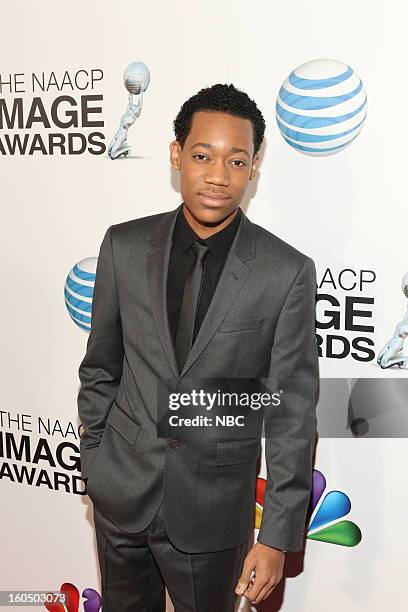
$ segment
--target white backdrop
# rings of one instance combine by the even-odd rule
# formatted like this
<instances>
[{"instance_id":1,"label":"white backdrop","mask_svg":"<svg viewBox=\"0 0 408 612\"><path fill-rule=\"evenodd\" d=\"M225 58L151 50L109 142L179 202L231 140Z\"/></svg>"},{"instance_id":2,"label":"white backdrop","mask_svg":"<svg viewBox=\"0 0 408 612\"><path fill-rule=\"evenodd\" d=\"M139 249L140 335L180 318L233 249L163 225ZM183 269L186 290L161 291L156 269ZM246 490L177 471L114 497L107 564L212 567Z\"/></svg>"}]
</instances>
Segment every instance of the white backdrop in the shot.
<instances>
[{"instance_id":1,"label":"white backdrop","mask_svg":"<svg viewBox=\"0 0 408 612\"><path fill-rule=\"evenodd\" d=\"M100 590L91 506L87 497L72 493L73 482L80 484L75 448L62 450L64 465L56 461L56 446L63 441L77 445L77 370L85 350L87 334L72 322L65 308L63 290L66 277L73 265L86 257L96 257L106 228L114 223L176 208L181 201L177 175L170 170L168 144L173 138L172 123L182 103L201 88L219 82L230 82L250 95L262 109L267 125L264 153L258 179L241 205L249 217L315 259L320 284L328 268L335 279L343 269L374 271L377 279L362 290L344 291L324 283L318 290L335 296L341 304L342 322L339 330L322 330L324 348L330 332L352 340L358 334L344 329L344 300L347 295L371 297L370 318L361 322L375 327L367 336L372 340L376 355L403 316L407 304L399 284L408 267L404 231L407 221L405 182L405 26L408 11L402 0L329 3L323 1L282 3L262 1L249 5L241 0L166 3L155 0L135 2L3 2L2 14L0 103L11 110L14 98L22 98L24 121L22 127L0 125L0 139L5 149L0 155L2 204L2 347L3 403L1 411L2 449L2 568L0 589L49 590L69 581L81 591L88 587ZM284 580L264 610L330 611L402 612L408 593L404 572L407 537L406 439L320 439L314 466L326 476L327 490L345 491L352 503L349 519L361 528L362 542L352 547L308 540L303 561L288 555ZM361 134L346 150L321 159L296 153L282 138L275 122L275 100L282 82L295 67L309 60L328 57L349 64L363 80L368 96L368 116ZM104 154L9 153L6 137L40 134L46 144L50 133L100 133L99 141L109 144L128 102L121 78L126 66L137 59L146 63L152 74L141 116L128 133L133 157L114 161ZM78 105L81 95L101 96L90 105L102 109L91 117L103 121L103 126L60 128L51 120L50 106L61 95L71 96ZM408 379L408 370L380 370L374 359L363 363L349 355L339 360L322 355L321 377ZM32 91L30 75L54 75L60 84L66 71L72 77L78 70L100 71L104 78L83 90L52 86L46 92ZM33 99L39 95L52 125L46 128L38 121L29 129L24 126ZM33 455L19 458L7 453L6 432L12 433L17 443L27 434ZM55 463L33 456L40 436L48 441ZM38 434L38 417L61 426L52 435ZM31 486L25 476L19 484L15 469L36 469ZM67 490L57 490L53 480L56 472L67 478ZM49 476L52 487L37 479L42 468ZM318 320L325 320L324 305L318 304ZM18 90L6 83L17 74ZM260 476L267 474L263 462Z\"/></svg>"}]
</instances>

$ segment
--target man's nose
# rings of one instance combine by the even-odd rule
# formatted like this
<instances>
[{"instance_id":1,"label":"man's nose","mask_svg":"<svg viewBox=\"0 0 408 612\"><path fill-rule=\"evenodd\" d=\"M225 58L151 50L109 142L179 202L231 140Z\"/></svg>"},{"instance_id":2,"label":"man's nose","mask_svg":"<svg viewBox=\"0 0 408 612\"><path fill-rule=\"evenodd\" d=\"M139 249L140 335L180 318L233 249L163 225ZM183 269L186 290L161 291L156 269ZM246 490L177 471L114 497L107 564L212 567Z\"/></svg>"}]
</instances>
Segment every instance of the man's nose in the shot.
<instances>
[{"instance_id":1,"label":"man's nose","mask_svg":"<svg viewBox=\"0 0 408 612\"><path fill-rule=\"evenodd\" d=\"M226 186L230 185L230 179L228 169L223 161L224 160L218 160L209 168L206 174L205 181L209 183Z\"/></svg>"}]
</instances>

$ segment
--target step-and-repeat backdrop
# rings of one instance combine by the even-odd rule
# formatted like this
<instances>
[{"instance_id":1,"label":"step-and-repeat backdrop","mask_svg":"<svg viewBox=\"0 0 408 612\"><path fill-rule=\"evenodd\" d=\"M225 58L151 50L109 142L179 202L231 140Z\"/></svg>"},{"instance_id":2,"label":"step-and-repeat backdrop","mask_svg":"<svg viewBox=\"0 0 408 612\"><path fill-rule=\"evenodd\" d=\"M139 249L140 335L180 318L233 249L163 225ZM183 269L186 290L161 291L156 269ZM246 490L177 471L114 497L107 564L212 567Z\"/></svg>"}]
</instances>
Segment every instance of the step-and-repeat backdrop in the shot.
<instances>
[{"instance_id":1,"label":"step-and-repeat backdrop","mask_svg":"<svg viewBox=\"0 0 408 612\"><path fill-rule=\"evenodd\" d=\"M91 318L93 280L101 241L109 224L177 208L181 201L178 178L169 165L169 142L174 138L172 123L182 103L201 88L217 83L232 83L256 101L268 124L259 173L241 206L251 220L263 226L315 259L318 276L316 319L322 388L318 409L319 433L305 554L287 554L284 579L261 610L401 612L408 595L405 573L408 498L406 480L408 369L404 341L408 331L408 281L406 188L405 27L407 12L403 0L335 3L273 2L174 2L61 3L47 2L3 2L0 75L0 121L2 293L2 404L0 412L0 462L3 567L0 590L65 590L79 600L69 611L100 609L100 583L93 526L93 512L80 475L77 399L79 363L84 356ZM254 513L254 539L261 519L266 470L263 456ZM250 610L248 602L240 600L239 610Z\"/></svg>"}]
</instances>

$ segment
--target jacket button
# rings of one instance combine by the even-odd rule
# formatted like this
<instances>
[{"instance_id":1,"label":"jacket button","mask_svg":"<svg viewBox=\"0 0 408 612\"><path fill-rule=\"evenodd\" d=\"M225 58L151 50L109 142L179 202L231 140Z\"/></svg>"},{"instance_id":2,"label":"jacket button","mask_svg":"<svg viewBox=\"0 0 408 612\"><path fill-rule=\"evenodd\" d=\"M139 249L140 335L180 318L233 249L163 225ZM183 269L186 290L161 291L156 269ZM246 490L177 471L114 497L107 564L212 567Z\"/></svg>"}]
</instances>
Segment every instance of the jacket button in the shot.
<instances>
[{"instance_id":1,"label":"jacket button","mask_svg":"<svg viewBox=\"0 0 408 612\"><path fill-rule=\"evenodd\" d=\"M185 446L185 444L183 441L175 439L171 439L169 443L170 448L177 448Z\"/></svg>"}]
</instances>

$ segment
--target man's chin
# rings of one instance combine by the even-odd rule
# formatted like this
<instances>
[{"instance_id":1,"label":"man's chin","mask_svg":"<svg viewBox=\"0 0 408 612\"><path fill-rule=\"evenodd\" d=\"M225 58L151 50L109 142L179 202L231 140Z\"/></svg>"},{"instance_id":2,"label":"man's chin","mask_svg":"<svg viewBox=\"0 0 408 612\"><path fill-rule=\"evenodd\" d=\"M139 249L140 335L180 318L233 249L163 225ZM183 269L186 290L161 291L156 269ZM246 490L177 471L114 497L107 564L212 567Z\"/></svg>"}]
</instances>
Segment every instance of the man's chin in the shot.
<instances>
[{"instance_id":1,"label":"man's chin","mask_svg":"<svg viewBox=\"0 0 408 612\"><path fill-rule=\"evenodd\" d=\"M189 211L196 220L203 225L214 226L219 224L225 220L229 216L236 212L236 208L232 210L229 207L228 209L220 206L212 207L200 204L200 205L193 208L189 208Z\"/></svg>"}]
</instances>

